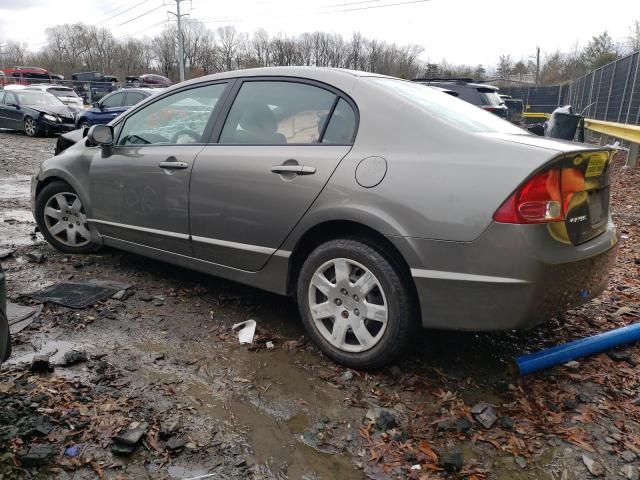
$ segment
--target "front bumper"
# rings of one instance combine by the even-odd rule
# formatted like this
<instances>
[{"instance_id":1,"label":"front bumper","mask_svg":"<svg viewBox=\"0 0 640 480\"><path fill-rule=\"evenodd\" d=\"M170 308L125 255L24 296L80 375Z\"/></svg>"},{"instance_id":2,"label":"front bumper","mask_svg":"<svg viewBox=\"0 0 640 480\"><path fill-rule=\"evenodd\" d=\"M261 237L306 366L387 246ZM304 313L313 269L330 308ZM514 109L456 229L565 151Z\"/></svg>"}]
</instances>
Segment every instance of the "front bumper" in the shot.
<instances>
[{"instance_id":1,"label":"front bumper","mask_svg":"<svg viewBox=\"0 0 640 480\"><path fill-rule=\"evenodd\" d=\"M529 328L546 320L555 314L585 302L599 295L606 287L609 273L617 254L618 234L611 221L608 229L596 238L577 246L561 243L550 236L546 225L520 225L494 224L475 242L442 242L415 238L412 243L422 266L411 270L420 303L424 327L463 330L500 330Z\"/></svg>"},{"instance_id":2,"label":"front bumper","mask_svg":"<svg viewBox=\"0 0 640 480\"><path fill-rule=\"evenodd\" d=\"M63 133L71 131L76 129L75 123L51 122L43 119L42 123L47 132L52 133Z\"/></svg>"}]
</instances>

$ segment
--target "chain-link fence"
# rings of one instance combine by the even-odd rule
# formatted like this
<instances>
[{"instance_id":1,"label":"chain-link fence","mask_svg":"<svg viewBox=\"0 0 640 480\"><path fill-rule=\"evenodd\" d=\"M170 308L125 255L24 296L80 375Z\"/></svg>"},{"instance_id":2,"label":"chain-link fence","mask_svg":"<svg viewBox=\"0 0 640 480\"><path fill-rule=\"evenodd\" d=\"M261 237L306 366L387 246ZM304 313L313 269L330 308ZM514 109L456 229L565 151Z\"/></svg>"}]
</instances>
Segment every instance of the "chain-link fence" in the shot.
<instances>
[{"instance_id":1,"label":"chain-link fence","mask_svg":"<svg viewBox=\"0 0 640 480\"><path fill-rule=\"evenodd\" d=\"M640 125L640 52L636 52L613 62L608 64L572 82L569 87L568 103L572 104L576 113L583 113L585 117L600 120L630 124Z\"/></svg>"}]
</instances>

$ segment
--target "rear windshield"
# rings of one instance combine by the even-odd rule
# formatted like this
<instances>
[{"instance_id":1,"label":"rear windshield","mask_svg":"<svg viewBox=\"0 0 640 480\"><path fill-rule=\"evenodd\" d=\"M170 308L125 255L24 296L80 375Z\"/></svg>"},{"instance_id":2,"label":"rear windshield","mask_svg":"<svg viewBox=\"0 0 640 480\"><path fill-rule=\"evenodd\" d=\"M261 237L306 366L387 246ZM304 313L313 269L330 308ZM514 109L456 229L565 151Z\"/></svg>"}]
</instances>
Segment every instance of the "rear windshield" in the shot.
<instances>
[{"instance_id":1,"label":"rear windshield","mask_svg":"<svg viewBox=\"0 0 640 480\"><path fill-rule=\"evenodd\" d=\"M497 91L489 88L482 88L477 88L479 96L481 105L488 106L492 106L496 107L502 105L503 101L498 94Z\"/></svg>"},{"instance_id":2,"label":"rear windshield","mask_svg":"<svg viewBox=\"0 0 640 480\"><path fill-rule=\"evenodd\" d=\"M430 115L447 122L453 126L470 132L491 132L523 134L523 130L491 113L485 111L469 103L421 84L398 79L378 77L369 77L370 81L379 85L392 94L401 96L407 99L416 106Z\"/></svg>"},{"instance_id":3,"label":"rear windshield","mask_svg":"<svg viewBox=\"0 0 640 480\"><path fill-rule=\"evenodd\" d=\"M46 91L58 97L76 97L78 96L75 92L74 90L65 88L51 88Z\"/></svg>"}]
</instances>

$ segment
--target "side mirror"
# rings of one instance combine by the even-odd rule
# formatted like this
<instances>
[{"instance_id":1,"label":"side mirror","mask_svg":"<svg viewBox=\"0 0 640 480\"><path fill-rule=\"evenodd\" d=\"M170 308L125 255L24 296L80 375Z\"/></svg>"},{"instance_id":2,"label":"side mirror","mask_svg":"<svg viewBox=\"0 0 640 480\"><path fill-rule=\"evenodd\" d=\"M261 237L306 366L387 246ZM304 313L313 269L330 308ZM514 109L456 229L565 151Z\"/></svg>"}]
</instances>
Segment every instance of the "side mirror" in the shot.
<instances>
[{"instance_id":1,"label":"side mirror","mask_svg":"<svg viewBox=\"0 0 640 480\"><path fill-rule=\"evenodd\" d=\"M87 135L87 138L91 144L95 145L104 146L113 146L113 128L108 125L95 125L89 128Z\"/></svg>"},{"instance_id":2,"label":"side mirror","mask_svg":"<svg viewBox=\"0 0 640 480\"><path fill-rule=\"evenodd\" d=\"M92 105L93 108L96 108L102 110L101 106L99 102L93 102Z\"/></svg>"}]
</instances>

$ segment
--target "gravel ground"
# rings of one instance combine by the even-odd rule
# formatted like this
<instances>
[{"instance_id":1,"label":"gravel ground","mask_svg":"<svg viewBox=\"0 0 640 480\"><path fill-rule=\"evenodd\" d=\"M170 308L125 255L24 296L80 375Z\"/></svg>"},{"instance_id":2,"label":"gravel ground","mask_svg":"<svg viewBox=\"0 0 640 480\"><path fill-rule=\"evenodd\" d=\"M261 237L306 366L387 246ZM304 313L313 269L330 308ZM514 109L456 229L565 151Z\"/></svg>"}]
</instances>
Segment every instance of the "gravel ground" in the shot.
<instances>
[{"instance_id":1,"label":"gravel ground","mask_svg":"<svg viewBox=\"0 0 640 480\"><path fill-rule=\"evenodd\" d=\"M353 371L328 362L305 338L293 303L288 299L123 252L105 249L94 255L65 255L53 250L36 234L28 209L28 177L52 151L56 139L31 139L19 134L0 132L0 250L15 245L16 251L2 262L7 274L10 299L25 305L35 303L22 295L61 281L83 282L94 279L123 282L131 285L122 296L101 301L89 308L77 310L46 304L39 319L14 337L14 354L0 374L0 478L190 478L212 472L213 478L342 479L378 478L585 479L595 474L608 478L637 478L640 452L640 373L634 365L640 358L637 344L518 380L510 374L510 357L636 321L640 307L640 169L624 170L621 155L614 168L612 208L623 239L608 291L594 301L528 332L479 334L426 331L406 358L391 368L373 374ZM253 346L239 346L230 325L251 318L259 323ZM28 367L35 352L55 353L53 372L30 372ZM122 455L123 441L134 436L133 453ZM76 350L87 356L65 361L63 353Z\"/></svg>"}]
</instances>

